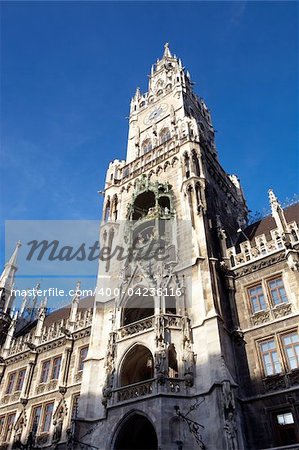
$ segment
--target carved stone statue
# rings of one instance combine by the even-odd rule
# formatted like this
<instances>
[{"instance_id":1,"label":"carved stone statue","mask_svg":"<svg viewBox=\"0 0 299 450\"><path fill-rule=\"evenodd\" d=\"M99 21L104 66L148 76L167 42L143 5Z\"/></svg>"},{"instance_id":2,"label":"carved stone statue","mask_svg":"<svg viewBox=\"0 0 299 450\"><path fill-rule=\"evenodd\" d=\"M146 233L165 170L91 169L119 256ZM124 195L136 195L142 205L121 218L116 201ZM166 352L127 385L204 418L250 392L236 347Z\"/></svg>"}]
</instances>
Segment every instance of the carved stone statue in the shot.
<instances>
[{"instance_id":1,"label":"carved stone statue","mask_svg":"<svg viewBox=\"0 0 299 450\"><path fill-rule=\"evenodd\" d=\"M165 382L165 377L167 372L166 361L166 352L164 350L156 352L155 357L155 365L156 375L159 383L162 384Z\"/></svg>"},{"instance_id":2,"label":"carved stone statue","mask_svg":"<svg viewBox=\"0 0 299 450\"><path fill-rule=\"evenodd\" d=\"M63 425L63 414L62 410L59 414L59 416L53 421L54 427L53 439L52 442L55 443L59 442L61 438Z\"/></svg>"},{"instance_id":3,"label":"carved stone statue","mask_svg":"<svg viewBox=\"0 0 299 450\"><path fill-rule=\"evenodd\" d=\"M235 407L235 401L234 394L231 388L231 385L229 381L223 381L222 386L223 399L224 407L226 410L233 409L234 411Z\"/></svg>"},{"instance_id":4,"label":"carved stone statue","mask_svg":"<svg viewBox=\"0 0 299 450\"><path fill-rule=\"evenodd\" d=\"M238 445L237 428L236 423L234 418L234 414L233 412L229 412L227 418L225 422L224 428L226 436L227 444L227 450L238 450Z\"/></svg>"}]
</instances>

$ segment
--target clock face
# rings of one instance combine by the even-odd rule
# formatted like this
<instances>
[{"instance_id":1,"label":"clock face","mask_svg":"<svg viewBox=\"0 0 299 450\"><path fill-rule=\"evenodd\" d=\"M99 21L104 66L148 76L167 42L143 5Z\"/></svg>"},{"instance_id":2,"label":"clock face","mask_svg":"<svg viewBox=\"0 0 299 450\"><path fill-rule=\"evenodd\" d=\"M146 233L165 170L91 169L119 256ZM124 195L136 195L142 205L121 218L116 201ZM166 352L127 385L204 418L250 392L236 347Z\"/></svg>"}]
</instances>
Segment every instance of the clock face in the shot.
<instances>
[{"instance_id":1,"label":"clock face","mask_svg":"<svg viewBox=\"0 0 299 450\"><path fill-rule=\"evenodd\" d=\"M152 123L158 119L162 114L166 112L167 108L167 105L165 104L161 104L152 109L146 116L144 120L145 125L148 125Z\"/></svg>"}]
</instances>

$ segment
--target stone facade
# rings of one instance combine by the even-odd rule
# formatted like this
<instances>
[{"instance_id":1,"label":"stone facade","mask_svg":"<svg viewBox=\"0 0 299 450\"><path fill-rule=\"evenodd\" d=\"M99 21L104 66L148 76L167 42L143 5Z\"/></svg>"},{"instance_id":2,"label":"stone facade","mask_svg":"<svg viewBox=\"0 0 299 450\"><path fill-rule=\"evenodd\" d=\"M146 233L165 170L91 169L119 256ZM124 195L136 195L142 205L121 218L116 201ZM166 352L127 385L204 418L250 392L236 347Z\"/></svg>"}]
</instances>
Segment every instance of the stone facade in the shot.
<instances>
[{"instance_id":1,"label":"stone facade","mask_svg":"<svg viewBox=\"0 0 299 450\"><path fill-rule=\"evenodd\" d=\"M107 171L104 195L103 218L100 228L101 248L97 289L93 310L75 296L69 309L46 315L42 306L33 325L16 333L18 318L5 318L10 327L3 345L0 417L2 448L19 445L58 448L93 448L103 450L139 449L188 450L194 449L229 450L279 448L299 448L298 417L299 394L298 281L298 204L283 210L273 192L269 191L272 215L247 227L247 207L238 178L225 172L219 163L210 113L205 103L194 94L190 75L165 44L163 57L152 67L148 92L142 95L138 88L131 102L127 154L126 160L113 160ZM18 386L19 372L26 367L21 393L10 385ZM6 267L16 267L14 260ZM16 373L12 383L11 373Z\"/></svg>"}]
</instances>

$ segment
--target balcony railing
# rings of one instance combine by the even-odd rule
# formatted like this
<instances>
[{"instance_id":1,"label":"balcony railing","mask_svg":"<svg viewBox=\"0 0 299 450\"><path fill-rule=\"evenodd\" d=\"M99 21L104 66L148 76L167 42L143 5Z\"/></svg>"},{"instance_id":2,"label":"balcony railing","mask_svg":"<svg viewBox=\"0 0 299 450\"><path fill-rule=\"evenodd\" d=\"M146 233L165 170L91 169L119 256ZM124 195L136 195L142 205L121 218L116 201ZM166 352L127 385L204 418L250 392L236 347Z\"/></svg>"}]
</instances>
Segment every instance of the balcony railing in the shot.
<instances>
[{"instance_id":1,"label":"balcony railing","mask_svg":"<svg viewBox=\"0 0 299 450\"><path fill-rule=\"evenodd\" d=\"M119 330L119 337L121 338L133 335L141 332L147 330L152 329L154 326L154 316L150 316L150 317L132 323L122 327Z\"/></svg>"},{"instance_id":2,"label":"balcony railing","mask_svg":"<svg viewBox=\"0 0 299 450\"><path fill-rule=\"evenodd\" d=\"M174 378L165 378L165 384L160 384L156 378L153 378L148 380L143 381L133 384L114 389L111 397L109 401L109 407L117 403L130 401L145 397L163 394L178 395L186 395L187 389L184 379Z\"/></svg>"},{"instance_id":3,"label":"balcony railing","mask_svg":"<svg viewBox=\"0 0 299 450\"><path fill-rule=\"evenodd\" d=\"M153 329L155 324L155 316L151 316L140 320L121 327L119 329L119 339L131 336L141 332ZM166 314L162 314L164 321L164 326L167 328L181 328L182 319L180 315Z\"/></svg>"}]
</instances>

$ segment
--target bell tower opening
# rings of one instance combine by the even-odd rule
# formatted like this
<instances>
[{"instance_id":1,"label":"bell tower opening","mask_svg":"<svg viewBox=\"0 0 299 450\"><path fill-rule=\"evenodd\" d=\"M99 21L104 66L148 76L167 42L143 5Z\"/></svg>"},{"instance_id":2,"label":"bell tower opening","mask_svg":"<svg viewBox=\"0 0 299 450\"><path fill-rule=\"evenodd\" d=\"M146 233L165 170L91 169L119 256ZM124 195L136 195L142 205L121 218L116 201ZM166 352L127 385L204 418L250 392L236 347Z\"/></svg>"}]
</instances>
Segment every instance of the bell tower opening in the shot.
<instances>
[{"instance_id":1,"label":"bell tower opening","mask_svg":"<svg viewBox=\"0 0 299 450\"><path fill-rule=\"evenodd\" d=\"M121 427L118 433L115 444L114 450L158 450L157 436L154 428L150 421L147 418L140 414L135 414L128 418Z\"/></svg>"},{"instance_id":2,"label":"bell tower opening","mask_svg":"<svg viewBox=\"0 0 299 450\"><path fill-rule=\"evenodd\" d=\"M120 386L125 386L148 380L154 377L154 363L152 354L149 349L142 345L135 345L128 353L125 357L121 367L120 374Z\"/></svg>"}]
</instances>

